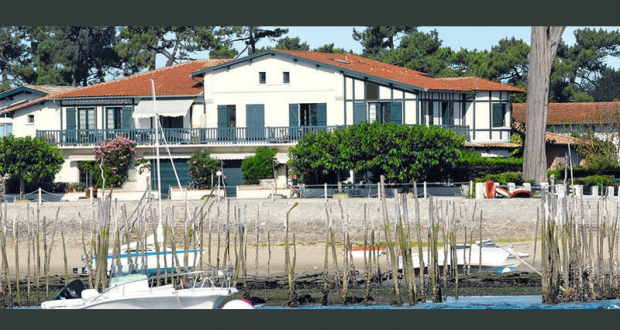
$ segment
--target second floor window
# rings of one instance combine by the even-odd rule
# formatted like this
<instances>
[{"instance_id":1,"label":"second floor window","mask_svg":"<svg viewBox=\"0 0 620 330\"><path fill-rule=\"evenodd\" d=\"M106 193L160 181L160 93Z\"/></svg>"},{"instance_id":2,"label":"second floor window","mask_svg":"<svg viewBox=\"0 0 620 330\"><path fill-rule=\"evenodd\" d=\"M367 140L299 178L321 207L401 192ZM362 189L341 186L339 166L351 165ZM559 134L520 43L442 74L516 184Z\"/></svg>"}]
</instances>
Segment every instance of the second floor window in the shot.
<instances>
[{"instance_id":1,"label":"second floor window","mask_svg":"<svg viewBox=\"0 0 620 330\"><path fill-rule=\"evenodd\" d=\"M28 115L28 123L31 124L35 122L34 119L34 115Z\"/></svg>"},{"instance_id":2,"label":"second floor window","mask_svg":"<svg viewBox=\"0 0 620 330\"><path fill-rule=\"evenodd\" d=\"M506 104L502 103L493 103L492 109L493 127L502 127L506 126L505 116L506 112Z\"/></svg>"},{"instance_id":3,"label":"second floor window","mask_svg":"<svg viewBox=\"0 0 620 330\"><path fill-rule=\"evenodd\" d=\"M120 107L115 107L113 108L107 108L106 111L106 128L109 129L121 129L122 127L122 108Z\"/></svg>"},{"instance_id":4,"label":"second floor window","mask_svg":"<svg viewBox=\"0 0 620 330\"><path fill-rule=\"evenodd\" d=\"M96 128L95 123L95 110L92 108L78 108L78 113L77 111L78 119L78 125L77 129L81 130L90 129L94 129Z\"/></svg>"},{"instance_id":5,"label":"second floor window","mask_svg":"<svg viewBox=\"0 0 620 330\"><path fill-rule=\"evenodd\" d=\"M266 72L259 72L259 83L262 84L266 84Z\"/></svg>"},{"instance_id":6,"label":"second floor window","mask_svg":"<svg viewBox=\"0 0 620 330\"><path fill-rule=\"evenodd\" d=\"M290 76L289 72L283 72L283 83L287 84L290 83Z\"/></svg>"}]
</instances>

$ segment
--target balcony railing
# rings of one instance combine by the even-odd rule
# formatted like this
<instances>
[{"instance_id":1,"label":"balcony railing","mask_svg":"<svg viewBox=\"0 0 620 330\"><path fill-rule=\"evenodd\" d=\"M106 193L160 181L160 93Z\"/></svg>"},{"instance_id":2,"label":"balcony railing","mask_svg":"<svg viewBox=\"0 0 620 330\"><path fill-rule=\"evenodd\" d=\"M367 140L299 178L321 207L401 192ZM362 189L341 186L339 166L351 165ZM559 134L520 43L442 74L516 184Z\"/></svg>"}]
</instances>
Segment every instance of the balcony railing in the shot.
<instances>
[{"instance_id":1,"label":"balcony railing","mask_svg":"<svg viewBox=\"0 0 620 330\"><path fill-rule=\"evenodd\" d=\"M242 127L232 128L164 128L160 136L160 144L166 143L174 145L201 144L216 144L220 145L233 144L259 144L282 143L296 143L303 135L311 133L315 134L321 131L333 131L345 126L301 126L299 127L283 127L249 128ZM37 130L36 136L44 139L50 144L56 144L60 146L78 146L97 145L106 140L113 139L119 135L136 141L137 145L155 145L155 129L91 129L89 130ZM460 136L465 135L469 142L469 131L468 126L449 126L445 128L455 131Z\"/></svg>"}]
</instances>

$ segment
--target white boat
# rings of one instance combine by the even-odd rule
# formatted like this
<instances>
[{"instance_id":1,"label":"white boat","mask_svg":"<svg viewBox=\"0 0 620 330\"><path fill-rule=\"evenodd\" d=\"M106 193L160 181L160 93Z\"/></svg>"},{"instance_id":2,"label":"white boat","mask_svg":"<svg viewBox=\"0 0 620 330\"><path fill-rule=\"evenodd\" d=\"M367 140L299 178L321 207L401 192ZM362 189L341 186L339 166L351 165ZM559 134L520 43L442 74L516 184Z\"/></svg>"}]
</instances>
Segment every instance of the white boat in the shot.
<instances>
[{"instance_id":1,"label":"white boat","mask_svg":"<svg viewBox=\"0 0 620 330\"><path fill-rule=\"evenodd\" d=\"M221 306L225 300L239 291L231 285L232 269L222 270L186 273L153 277L141 274L123 274L110 278L110 286L101 293L94 289L89 289L78 279L70 283L59 292L55 300L47 301L41 304L42 309L194 309L241 308L252 309L253 307L248 300L232 300L225 305ZM165 278L176 281L171 284L157 286ZM184 278L186 282L179 282L178 278Z\"/></svg>"},{"instance_id":2,"label":"white boat","mask_svg":"<svg viewBox=\"0 0 620 330\"><path fill-rule=\"evenodd\" d=\"M386 254L386 248L385 246L381 246L379 247L352 247L350 251L352 257L356 259L362 259L365 255L368 259L369 258L374 255L382 256Z\"/></svg>"},{"instance_id":3,"label":"white boat","mask_svg":"<svg viewBox=\"0 0 620 330\"><path fill-rule=\"evenodd\" d=\"M107 271L110 275L113 266L122 267L115 272L129 273L133 270L138 270L151 275L157 274L158 264L157 262L159 254L159 267L160 273L180 271L192 270L199 261L199 255L204 252L199 249L189 249L187 252L187 265L184 264L185 256L185 251L178 249L175 251L176 257L181 265L180 268L175 266L176 262L174 258L173 249L161 248L158 254L155 248L149 247L150 248L137 250L135 249L127 250L117 258L110 252L107 257ZM86 265L81 268L75 268L73 273L83 274L87 274L88 270L86 256L82 255L82 260ZM91 267L93 273L96 268L96 258L93 257Z\"/></svg>"},{"instance_id":4,"label":"white boat","mask_svg":"<svg viewBox=\"0 0 620 330\"><path fill-rule=\"evenodd\" d=\"M456 250L457 263L460 273L466 264L465 261L469 264L471 272L476 272L480 267L482 271L491 272L495 272L500 274L512 271L522 263L522 259L530 257L528 253L515 251L513 247L504 248L495 243L490 240L477 241L475 244L456 244ZM443 267L444 261L444 248L437 248L437 262L440 267ZM416 269L420 268L419 254L415 252L412 256L413 265ZM424 267L428 267L429 264L428 251L424 251L423 256ZM448 244L448 259L445 265L451 265L450 248ZM402 254L399 258L399 269L402 269Z\"/></svg>"}]
</instances>

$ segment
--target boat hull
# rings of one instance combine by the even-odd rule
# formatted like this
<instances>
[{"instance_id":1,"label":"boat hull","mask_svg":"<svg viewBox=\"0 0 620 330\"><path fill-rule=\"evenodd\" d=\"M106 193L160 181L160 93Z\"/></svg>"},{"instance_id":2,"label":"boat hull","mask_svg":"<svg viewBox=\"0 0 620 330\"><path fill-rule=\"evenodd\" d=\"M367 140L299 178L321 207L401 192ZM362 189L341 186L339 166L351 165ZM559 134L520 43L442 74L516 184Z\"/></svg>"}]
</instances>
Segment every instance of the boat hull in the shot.
<instances>
[{"instance_id":1,"label":"boat hull","mask_svg":"<svg viewBox=\"0 0 620 330\"><path fill-rule=\"evenodd\" d=\"M157 274L158 266L158 258L159 260L159 269L160 273L177 271L176 267L171 267L177 264L172 250L168 249L160 251L159 256L155 250L150 250L143 252L133 252L130 254L121 254L117 261L111 253L107 257L107 270L110 274L113 265L120 265L123 273L131 273L134 269L139 269L144 265L147 273L152 275ZM199 261L200 255L204 252L201 250L187 250L187 265L185 265L185 250L175 250L176 257L181 265L180 270L192 270ZM96 259L93 258L92 266L93 271L97 266Z\"/></svg>"}]
</instances>

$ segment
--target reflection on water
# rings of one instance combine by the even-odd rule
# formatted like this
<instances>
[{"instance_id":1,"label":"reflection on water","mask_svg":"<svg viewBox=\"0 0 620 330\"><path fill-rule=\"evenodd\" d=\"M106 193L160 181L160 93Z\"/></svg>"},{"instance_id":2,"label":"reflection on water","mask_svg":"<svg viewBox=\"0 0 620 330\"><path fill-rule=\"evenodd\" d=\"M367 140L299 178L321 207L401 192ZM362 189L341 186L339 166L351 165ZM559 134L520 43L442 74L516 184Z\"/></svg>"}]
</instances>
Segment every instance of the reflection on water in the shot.
<instances>
[{"instance_id":1,"label":"reflection on water","mask_svg":"<svg viewBox=\"0 0 620 330\"><path fill-rule=\"evenodd\" d=\"M419 303L413 306L406 304L402 306L382 305L366 305L360 304L323 306L317 305L308 305L297 307L295 309L620 309L620 300L606 300L587 302L577 302L565 303L554 305L543 304L540 294L535 296L471 296L459 297L458 301L453 297L449 297L444 303ZM289 309L288 307L274 306L261 306L257 309Z\"/></svg>"}]
</instances>

